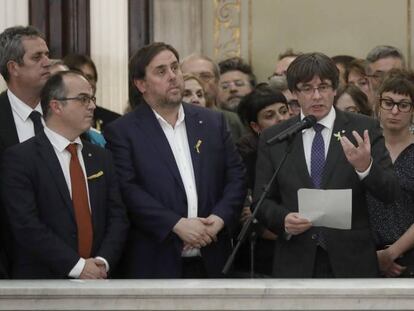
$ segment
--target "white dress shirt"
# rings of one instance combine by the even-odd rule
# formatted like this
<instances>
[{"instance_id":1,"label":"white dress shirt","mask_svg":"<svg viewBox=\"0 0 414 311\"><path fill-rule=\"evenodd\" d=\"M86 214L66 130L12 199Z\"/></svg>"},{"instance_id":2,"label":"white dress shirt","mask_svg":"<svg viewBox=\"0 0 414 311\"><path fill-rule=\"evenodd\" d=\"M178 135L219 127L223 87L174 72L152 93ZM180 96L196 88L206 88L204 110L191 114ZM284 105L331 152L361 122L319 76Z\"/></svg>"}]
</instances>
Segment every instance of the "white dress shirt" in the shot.
<instances>
[{"instance_id":1,"label":"white dress shirt","mask_svg":"<svg viewBox=\"0 0 414 311\"><path fill-rule=\"evenodd\" d=\"M198 216L198 198L192 161L187 135L185 123L185 114L182 105L179 106L178 117L174 127L169 124L165 119L154 110L153 111L167 139L175 159L186 193L188 205L188 211L187 218L194 218ZM190 249L192 250L183 251L181 256L188 257L196 256L200 255L200 249Z\"/></svg>"},{"instance_id":2,"label":"white dress shirt","mask_svg":"<svg viewBox=\"0 0 414 311\"><path fill-rule=\"evenodd\" d=\"M334 122L336 117L336 110L332 107L329 113L323 118L316 122L323 125L324 127L321 133L324 141L325 149L325 159L326 159L333 131ZM311 174L311 155L312 143L315 135L315 131L312 127L302 131L302 135L305 158L309 174ZM359 172L355 170L361 180L366 177L369 173L372 165L372 160L367 170L363 172ZM305 117L301 111L301 121Z\"/></svg>"},{"instance_id":3,"label":"white dress shirt","mask_svg":"<svg viewBox=\"0 0 414 311\"><path fill-rule=\"evenodd\" d=\"M7 92L8 98L10 102L15 125L20 143L27 140L35 135L34 130L34 125L32 121L29 116L34 109L43 115L42 109L40 103L33 109L22 101L8 89ZM44 121L42 116L42 122L44 126Z\"/></svg>"},{"instance_id":4,"label":"white dress shirt","mask_svg":"<svg viewBox=\"0 0 414 311\"><path fill-rule=\"evenodd\" d=\"M44 130L45 134L51 143L58 159L69 191L71 198L72 196L72 191L70 173L70 164L71 156L69 152L66 148L69 144L73 143L77 143L77 152L79 161L84 175L88 197L88 203L89 209L92 213L90 205L89 191L85 166L82 154L82 150L83 146L81 139L78 137L72 142L67 139L49 128L45 125ZM80 258L76 265L72 269L67 276L78 279L85 265L85 258ZM100 257L95 257L104 261L107 271L109 270L109 264L104 258Z\"/></svg>"}]
</instances>

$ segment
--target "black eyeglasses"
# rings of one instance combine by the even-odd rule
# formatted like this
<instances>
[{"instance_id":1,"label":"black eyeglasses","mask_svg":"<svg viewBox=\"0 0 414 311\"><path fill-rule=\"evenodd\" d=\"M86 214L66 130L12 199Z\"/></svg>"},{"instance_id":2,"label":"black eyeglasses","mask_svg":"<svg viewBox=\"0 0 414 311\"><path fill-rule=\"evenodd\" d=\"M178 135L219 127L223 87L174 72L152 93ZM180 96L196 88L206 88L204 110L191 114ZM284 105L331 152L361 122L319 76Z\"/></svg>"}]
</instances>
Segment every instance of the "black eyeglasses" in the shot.
<instances>
[{"instance_id":1,"label":"black eyeglasses","mask_svg":"<svg viewBox=\"0 0 414 311\"><path fill-rule=\"evenodd\" d=\"M407 113L411 111L413 106L413 103L409 101L404 101L396 102L391 99L387 98L380 98L380 107L385 110L391 110L395 107L393 106L397 106L397 109L401 112Z\"/></svg>"},{"instance_id":2,"label":"black eyeglasses","mask_svg":"<svg viewBox=\"0 0 414 311\"><path fill-rule=\"evenodd\" d=\"M82 95L80 95L76 97L66 98L56 98L56 100L66 101L69 100L75 100L79 101L82 105L86 106L90 104L92 100L92 103L96 105L96 97L94 96Z\"/></svg>"}]
</instances>

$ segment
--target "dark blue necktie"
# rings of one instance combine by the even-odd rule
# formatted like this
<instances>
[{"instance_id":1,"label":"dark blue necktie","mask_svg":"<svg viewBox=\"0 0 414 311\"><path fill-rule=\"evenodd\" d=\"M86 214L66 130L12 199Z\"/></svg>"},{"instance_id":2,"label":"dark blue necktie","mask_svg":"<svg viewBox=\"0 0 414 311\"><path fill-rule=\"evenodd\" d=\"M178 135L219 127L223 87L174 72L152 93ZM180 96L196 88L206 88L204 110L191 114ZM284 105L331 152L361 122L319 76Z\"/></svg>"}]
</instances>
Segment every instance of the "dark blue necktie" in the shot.
<instances>
[{"instance_id":1,"label":"dark blue necktie","mask_svg":"<svg viewBox=\"0 0 414 311\"><path fill-rule=\"evenodd\" d=\"M322 175L325 162L325 147L323 137L321 132L324 128L324 126L318 123L314 125L315 135L312 143L311 156L311 176L315 188L320 188L322 180Z\"/></svg>"},{"instance_id":2,"label":"dark blue necktie","mask_svg":"<svg viewBox=\"0 0 414 311\"><path fill-rule=\"evenodd\" d=\"M43 125L41 119L41 113L35 110L34 110L30 113L29 117L32 121L34 126L34 131L35 135L42 131L43 129Z\"/></svg>"}]
</instances>

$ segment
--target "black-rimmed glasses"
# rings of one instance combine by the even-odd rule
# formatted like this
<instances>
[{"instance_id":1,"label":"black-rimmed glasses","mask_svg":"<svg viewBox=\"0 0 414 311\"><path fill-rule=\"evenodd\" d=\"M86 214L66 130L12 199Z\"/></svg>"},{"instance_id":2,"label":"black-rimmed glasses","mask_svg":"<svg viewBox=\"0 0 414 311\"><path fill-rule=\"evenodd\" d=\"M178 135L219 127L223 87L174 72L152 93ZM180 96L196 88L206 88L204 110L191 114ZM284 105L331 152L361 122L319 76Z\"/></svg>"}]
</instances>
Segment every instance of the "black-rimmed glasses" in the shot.
<instances>
[{"instance_id":1,"label":"black-rimmed glasses","mask_svg":"<svg viewBox=\"0 0 414 311\"><path fill-rule=\"evenodd\" d=\"M79 101L82 105L86 106L90 104L91 100L96 106L96 97L94 96L82 95L80 95L76 97L66 98L56 98L56 100L66 101L69 100L75 100Z\"/></svg>"},{"instance_id":2,"label":"black-rimmed glasses","mask_svg":"<svg viewBox=\"0 0 414 311\"><path fill-rule=\"evenodd\" d=\"M411 111L413 106L413 103L409 101L404 100L399 102L396 102L389 98L381 98L380 96L380 107L385 110L391 110L396 106L399 111L402 112L406 113Z\"/></svg>"}]
</instances>

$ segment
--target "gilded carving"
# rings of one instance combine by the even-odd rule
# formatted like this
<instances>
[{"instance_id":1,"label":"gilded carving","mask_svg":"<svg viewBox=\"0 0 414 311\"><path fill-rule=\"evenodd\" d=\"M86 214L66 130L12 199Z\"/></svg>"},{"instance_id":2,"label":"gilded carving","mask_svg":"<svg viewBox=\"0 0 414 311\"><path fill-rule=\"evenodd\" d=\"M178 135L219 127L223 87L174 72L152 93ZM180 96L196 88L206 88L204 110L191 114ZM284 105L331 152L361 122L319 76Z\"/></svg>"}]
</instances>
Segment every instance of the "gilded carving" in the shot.
<instances>
[{"instance_id":1,"label":"gilded carving","mask_svg":"<svg viewBox=\"0 0 414 311\"><path fill-rule=\"evenodd\" d=\"M241 4L241 0L214 0L215 9L214 28L214 53L215 59L220 60L241 55Z\"/></svg>"}]
</instances>

